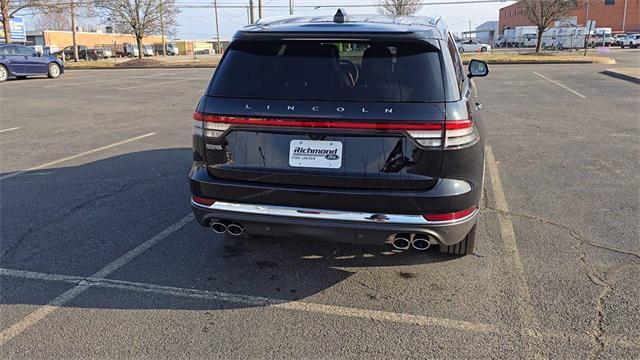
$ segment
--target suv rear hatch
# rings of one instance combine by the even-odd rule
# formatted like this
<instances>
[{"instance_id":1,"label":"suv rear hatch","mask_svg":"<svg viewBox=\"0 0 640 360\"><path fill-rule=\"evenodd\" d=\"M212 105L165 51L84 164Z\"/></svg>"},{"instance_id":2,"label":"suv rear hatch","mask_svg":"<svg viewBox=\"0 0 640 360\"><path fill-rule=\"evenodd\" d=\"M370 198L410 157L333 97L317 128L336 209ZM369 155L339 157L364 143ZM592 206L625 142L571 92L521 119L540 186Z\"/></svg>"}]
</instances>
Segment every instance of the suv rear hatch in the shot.
<instances>
[{"instance_id":1,"label":"suv rear hatch","mask_svg":"<svg viewBox=\"0 0 640 360\"><path fill-rule=\"evenodd\" d=\"M231 180L285 185L359 189L410 190L427 189L436 184L441 167L446 109L440 51L429 43L421 42L303 39L254 41L236 40L227 51L194 117L197 126L202 127L206 163L211 176Z\"/></svg>"}]
</instances>

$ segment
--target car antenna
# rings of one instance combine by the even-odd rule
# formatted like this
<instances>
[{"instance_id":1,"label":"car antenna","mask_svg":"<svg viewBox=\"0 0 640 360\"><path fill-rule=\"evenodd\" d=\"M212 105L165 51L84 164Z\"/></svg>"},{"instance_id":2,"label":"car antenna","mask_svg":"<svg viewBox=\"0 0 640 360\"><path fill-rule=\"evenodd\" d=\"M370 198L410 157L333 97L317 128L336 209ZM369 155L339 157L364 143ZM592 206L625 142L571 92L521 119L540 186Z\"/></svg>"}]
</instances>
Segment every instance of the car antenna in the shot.
<instances>
[{"instance_id":1,"label":"car antenna","mask_svg":"<svg viewBox=\"0 0 640 360\"><path fill-rule=\"evenodd\" d=\"M342 24L343 23L345 22L346 13L341 9L339 8L334 16L333 21L333 22Z\"/></svg>"}]
</instances>

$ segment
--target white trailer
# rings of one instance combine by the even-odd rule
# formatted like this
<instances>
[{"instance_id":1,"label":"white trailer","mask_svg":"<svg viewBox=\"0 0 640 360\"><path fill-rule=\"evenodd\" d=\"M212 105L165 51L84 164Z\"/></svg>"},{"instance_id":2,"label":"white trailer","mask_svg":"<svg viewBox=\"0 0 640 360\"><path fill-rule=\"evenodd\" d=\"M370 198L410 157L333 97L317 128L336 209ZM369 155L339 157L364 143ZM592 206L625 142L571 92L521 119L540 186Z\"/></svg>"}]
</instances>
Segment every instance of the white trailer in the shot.
<instances>
[{"instance_id":1,"label":"white trailer","mask_svg":"<svg viewBox=\"0 0 640 360\"><path fill-rule=\"evenodd\" d=\"M538 30L537 26L519 26L515 28L515 41L516 47L532 47L536 46L537 42L537 38Z\"/></svg>"},{"instance_id":2,"label":"white trailer","mask_svg":"<svg viewBox=\"0 0 640 360\"><path fill-rule=\"evenodd\" d=\"M544 49L555 49L559 50L568 49L574 49L583 48L586 34L586 27L576 26L559 26L547 29L544 33L542 42Z\"/></svg>"}]
</instances>

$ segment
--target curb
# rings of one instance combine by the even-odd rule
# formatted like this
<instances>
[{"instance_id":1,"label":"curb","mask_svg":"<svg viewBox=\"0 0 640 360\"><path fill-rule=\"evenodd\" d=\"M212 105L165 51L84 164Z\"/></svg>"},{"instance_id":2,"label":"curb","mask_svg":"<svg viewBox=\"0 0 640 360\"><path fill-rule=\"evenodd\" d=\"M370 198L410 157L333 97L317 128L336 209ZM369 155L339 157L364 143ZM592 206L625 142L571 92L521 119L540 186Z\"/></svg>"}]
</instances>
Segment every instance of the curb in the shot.
<instances>
[{"instance_id":1,"label":"curb","mask_svg":"<svg viewBox=\"0 0 640 360\"><path fill-rule=\"evenodd\" d=\"M619 72L614 69L607 69L602 72L602 74L603 74L616 78L638 84L640 84L640 78L635 76L629 75Z\"/></svg>"},{"instance_id":2,"label":"curb","mask_svg":"<svg viewBox=\"0 0 640 360\"><path fill-rule=\"evenodd\" d=\"M489 60L486 64L493 65L534 65L557 64L599 64L612 65L610 62L609 64L605 63L597 62L589 60L566 60L546 61L540 62L542 61L526 61L528 60L520 61L493 61ZM463 60L463 64L467 65L470 62L467 60Z\"/></svg>"},{"instance_id":3,"label":"curb","mask_svg":"<svg viewBox=\"0 0 640 360\"><path fill-rule=\"evenodd\" d=\"M186 66L138 66L116 67L102 67L98 66L82 67L76 67L78 68L70 67L65 67L65 71L86 70L116 70L139 69L177 69L200 68L215 68L218 66L212 65L188 65Z\"/></svg>"}]
</instances>

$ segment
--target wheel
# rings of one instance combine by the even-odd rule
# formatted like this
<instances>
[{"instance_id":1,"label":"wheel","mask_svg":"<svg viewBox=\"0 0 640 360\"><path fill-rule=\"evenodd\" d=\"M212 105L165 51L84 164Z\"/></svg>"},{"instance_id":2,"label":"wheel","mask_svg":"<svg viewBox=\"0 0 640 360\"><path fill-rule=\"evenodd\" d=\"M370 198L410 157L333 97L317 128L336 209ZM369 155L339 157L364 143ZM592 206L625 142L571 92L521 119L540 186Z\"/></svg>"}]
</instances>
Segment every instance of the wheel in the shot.
<instances>
[{"instance_id":1,"label":"wheel","mask_svg":"<svg viewBox=\"0 0 640 360\"><path fill-rule=\"evenodd\" d=\"M622 44L620 45L621 49L624 49L626 47L624 46L626 45Z\"/></svg>"},{"instance_id":2,"label":"wheel","mask_svg":"<svg viewBox=\"0 0 640 360\"><path fill-rule=\"evenodd\" d=\"M48 71L47 76L50 78L56 78L60 76L61 72L60 66L56 63L53 62L48 65Z\"/></svg>"},{"instance_id":3,"label":"wheel","mask_svg":"<svg viewBox=\"0 0 640 360\"><path fill-rule=\"evenodd\" d=\"M449 246L445 245L439 245L439 252L454 255L463 255L461 256L472 254L474 253L475 249L476 240L478 231L478 219L475 223L470 231L462 241L454 245Z\"/></svg>"},{"instance_id":4,"label":"wheel","mask_svg":"<svg viewBox=\"0 0 640 360\"><path fill-rule=\"evenodd\" d=\"M0 82L6 81L9 75L8 70L2 65L0 65Z\"/></svg>"},{"instance_id":5,"label":"wheel","mask_svg":"<svg viewBox=\"0 0 640 360\"><path fill-rule=\"evenodd\" d=\"M487 52L487 48L486 47L482 47L481 50L481 52Z\"/></svg>"}]
</instances>

